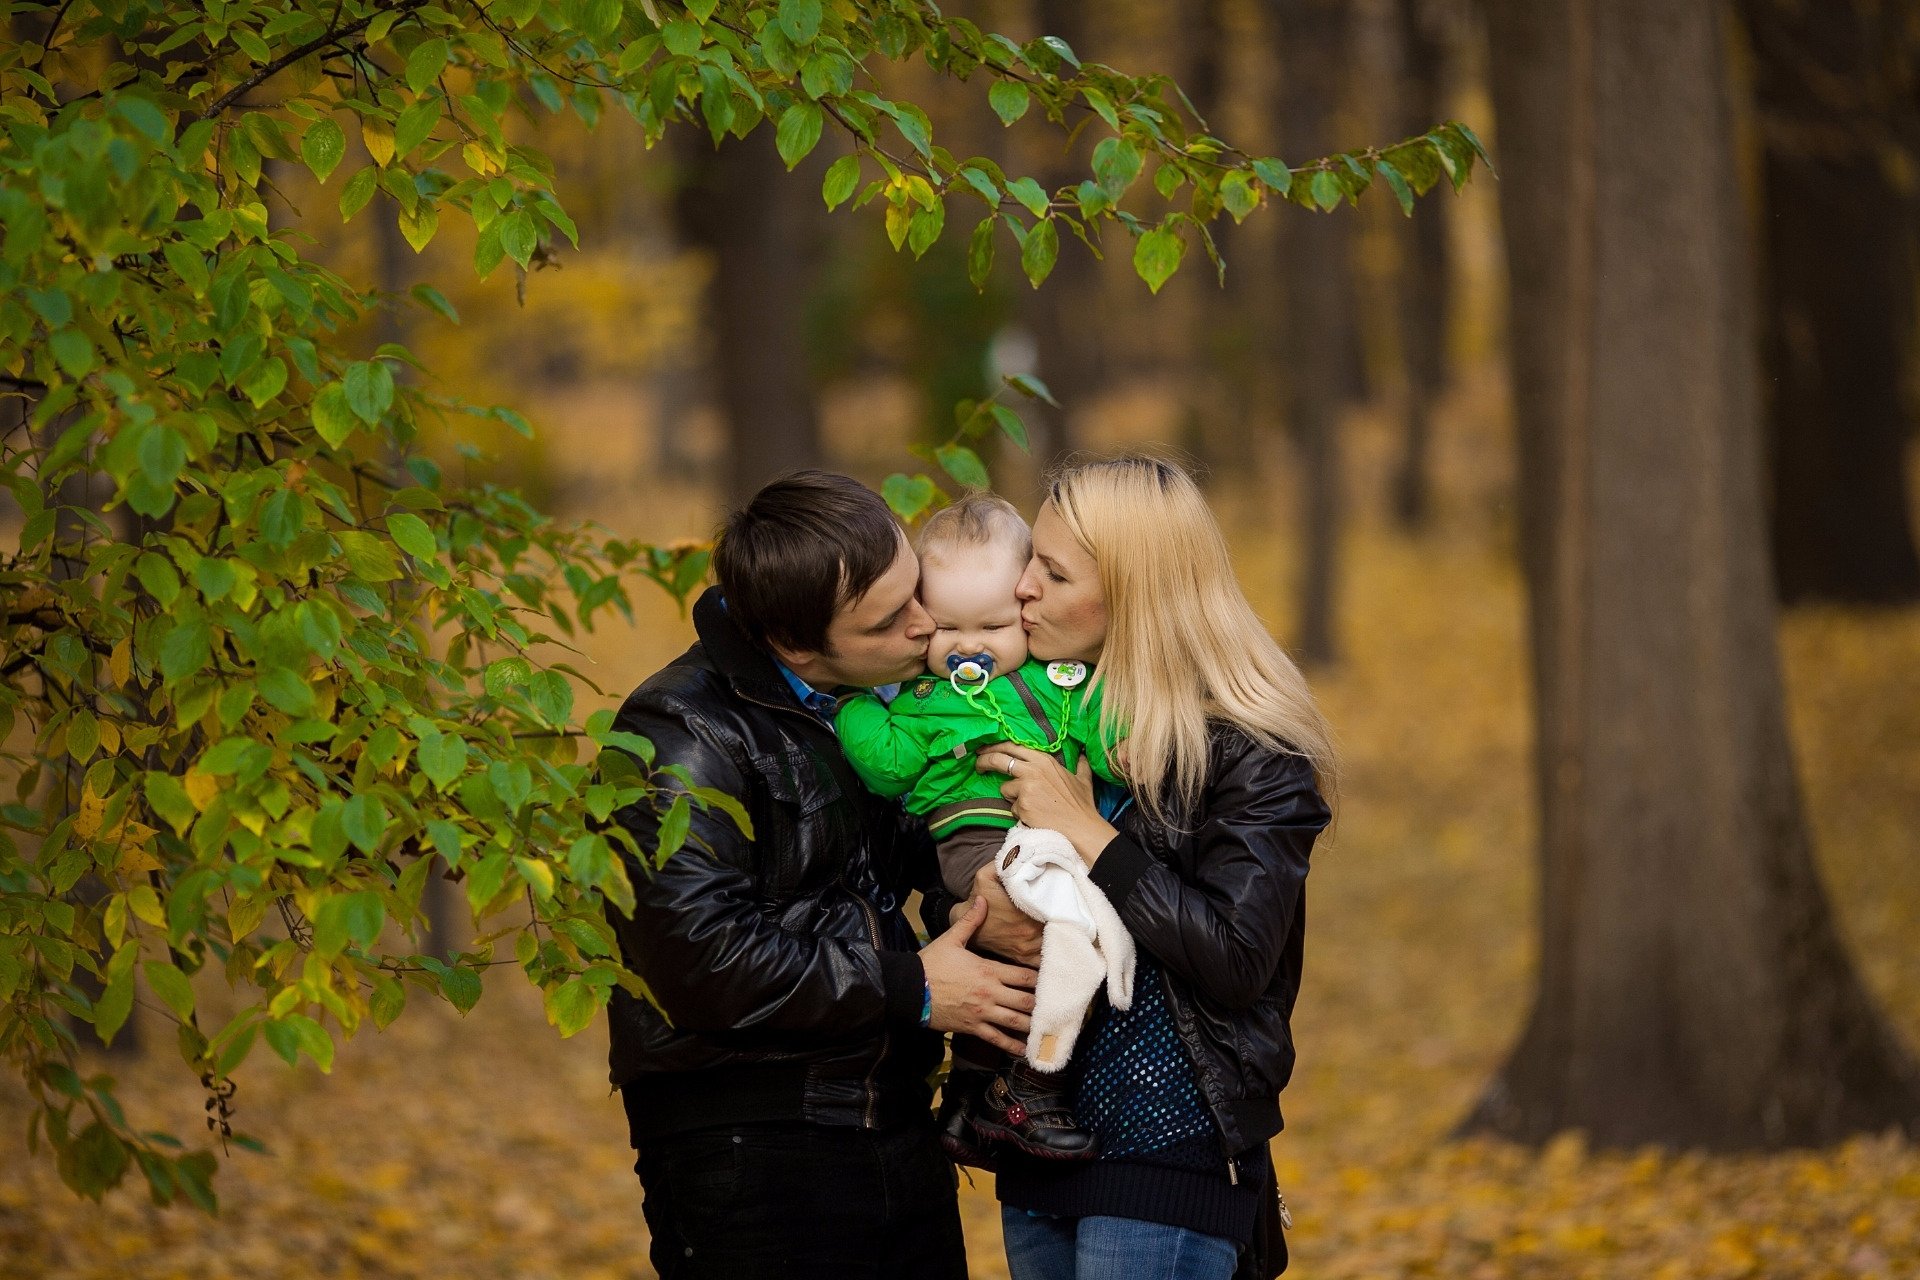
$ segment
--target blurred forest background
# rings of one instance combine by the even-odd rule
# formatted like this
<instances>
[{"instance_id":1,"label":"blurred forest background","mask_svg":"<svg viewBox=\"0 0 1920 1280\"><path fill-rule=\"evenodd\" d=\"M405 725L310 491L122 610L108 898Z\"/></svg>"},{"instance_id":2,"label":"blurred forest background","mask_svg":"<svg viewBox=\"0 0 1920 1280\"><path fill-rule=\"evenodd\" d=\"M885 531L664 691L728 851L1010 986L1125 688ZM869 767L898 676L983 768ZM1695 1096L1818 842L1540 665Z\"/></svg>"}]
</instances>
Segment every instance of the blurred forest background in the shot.
<instances>
[{"instance_id":1,"label":"blurred forest background","mask_svg":"<svg viewBox=\"0 0 1920 1280\"><path fill-rule=\"evenodd\" d=\"M817 196L830 145L787 175L767 129L716 150L689 128L648 152L633 121L612 113L594 129L562 116L542 128L583 247L542 250L531 273L472 280L471 244L449 231L416 256L388 217L341 230L330 192L288 164L269 164L273 214L318 241L332 267L395 294L430 281L454 304L459 324L396 304L363 340L407 342L445 391L518 409L537 426L531 441L467 422L438 445L444 463L522 486L543 509L649 539L705 538L729 501L790 466L827 465L871 481L914 465L908 446L946 437L952 405L1022 371L1044 378L1063 407L1028 412L1032 457L998 443L996 485L1031 513L1045 468L1075 454L1135 446L1176 453L1204 475L1253 602L1309 669L1347 755L1342 818L1316 858L1307 976L1296 1021L1300 1061L1276 1150L1298 1276L1911 1276L1920 1273L1920 1150L1895 1129L1822 1148L1724 1155L1659 1147L1591 1152L1577 1131L1535 1148L1455 1135L1523 1031L1539 965L1533 730L1502 198L1514 193L1484 175L1457 198L1438 191L1406 219L1384 191L1323 217L1284 205L1217 232L1228 264L1224 287L1196 268L1151 297L1120 252L1101 262L1073 243L1037 293L1005 261L984 293L970 287L957 234L917 261L890 251L872 212L828 215ZM1915 552L1920 96L1911 5L1753 0L1731 7L1737 184L1749 240L1769 458L1768 521L1791 736L1820 875L1865 984L1908 1045L1920 1045L1920 563ZM466 1020L436 1008L344 1048L333 1078L259 1057L241 1071L236 1123L269 1145L222 1175L220 1221L155 1210L129 1191L96 1208L63 1190L43 1160L0 1167L0 1274L11 1276L499 1276L610 1280L648 1275L638 1190L597 1032L558 1042L530 992L502 981ZM984 26L1064 37L1083 58L1173 73L1220 136L1288 161L1466 120L1503 160L1485 20L1467 0L968 0ZM901 89L930 109L954 150L1075 169L1036 121L1004 129L959 87L928 74ZM691 627L662 594L632 630L604 627L582 643L608 706L691 642ZM108 1060L134 1104L186 1132L204 1099L177 1081L167 1037L138 1020ZM1004 1275L989 1181L962 1188L977 1276ZM16 1083L0 1080L0 1117L25 1114Z\"/></svg>"}]
</instances>

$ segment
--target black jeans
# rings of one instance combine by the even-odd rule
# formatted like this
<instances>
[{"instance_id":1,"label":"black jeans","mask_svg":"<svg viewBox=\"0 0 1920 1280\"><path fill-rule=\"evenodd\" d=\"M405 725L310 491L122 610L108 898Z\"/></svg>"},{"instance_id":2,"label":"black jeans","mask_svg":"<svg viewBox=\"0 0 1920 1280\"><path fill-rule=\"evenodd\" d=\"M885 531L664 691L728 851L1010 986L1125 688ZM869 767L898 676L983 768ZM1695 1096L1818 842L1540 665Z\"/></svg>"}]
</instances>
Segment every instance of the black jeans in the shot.
<instances>
[{"instance_id":1,"label":"black jeans","mask_svg":"<svg viewBox=\"0 0 1920 1280\"><path fill-rule=\"evenodd\" d=\"M956 1170L941 1149L931 1123L883 1131L795 1123L711 1128L643 1140L636 1169L644 1190L644 1213L652 1238L650 1259L661 1280L751 1280L793 1277L966 1280L967 1269L956 1195Z\"/></svg>"}]
</instances>

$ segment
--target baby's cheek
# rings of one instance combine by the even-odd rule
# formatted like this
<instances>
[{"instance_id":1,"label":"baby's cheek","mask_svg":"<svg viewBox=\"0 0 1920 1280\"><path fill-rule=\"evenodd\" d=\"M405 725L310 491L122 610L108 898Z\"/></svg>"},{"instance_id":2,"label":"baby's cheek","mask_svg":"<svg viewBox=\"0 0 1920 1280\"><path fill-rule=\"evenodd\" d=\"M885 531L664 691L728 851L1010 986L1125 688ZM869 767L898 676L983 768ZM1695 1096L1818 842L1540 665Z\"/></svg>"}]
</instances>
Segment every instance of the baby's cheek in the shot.
<instances>
[{"instance_id":1,"label":"baby's cheek","mask_svg":"<svg viewBox=\"0 0 1920 1280\"><path fill-rule=\"evenodd\" d=\"M1023 629L1011 628L1015 634L1006 638L997 638L990 649L995 659L997 673L1004 673L1016 669L1026 661L1028 654L1026 638Z\"/></svg>"}]
</instances>

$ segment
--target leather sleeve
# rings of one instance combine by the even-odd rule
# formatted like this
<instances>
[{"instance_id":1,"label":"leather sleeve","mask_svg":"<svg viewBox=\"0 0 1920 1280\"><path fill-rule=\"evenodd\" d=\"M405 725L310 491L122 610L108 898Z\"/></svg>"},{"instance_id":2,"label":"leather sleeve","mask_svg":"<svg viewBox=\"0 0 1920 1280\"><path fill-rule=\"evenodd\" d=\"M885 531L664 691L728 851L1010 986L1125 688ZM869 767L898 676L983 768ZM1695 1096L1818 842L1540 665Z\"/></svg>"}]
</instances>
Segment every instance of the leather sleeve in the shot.
<instances>
[{"instance_id":1,"label":"leather sleeve","mask_svg":"<svg viewBox=\"0 0 1920 1280\"><path fill-rule=\"evenodd\" d=\"M1250 1008L1268 988L1279 966L1296 914L1313 843L1331 817L1306 759L1250 746L1209 784L1203 824L1194 836L1196 876L1192 884L1150 856L1128 835L1117 836L1094 863L1089 875L1114 904L1138 943L1202 994L1230 1011Z\"/></svg>"},{"instance_id":2,"label":"leather sleeve","mask_svg":"<svg viewBox=\"0 0 1920 1280\"><path fill-rule=\"evenodd\" d=\"M784 930L766 913L753 891L751 843L722 812L696 809L687 844L658 868L625 855L637 898L633 917L607 912L631 969L641 976L674 1025L687 1031L805 1033L841 1037L876 1032L884 1021L918 1026L925 975L917 955L881 952L861 941ZM630 701L615 726L650 739L656 748L655 768L674 763L687 768L696 783L742 797L748 793L741 766L694 712L668 704L634 706ZM657 849L660 812L636 805L613 815L644 851Z\"/></svg>"}]
</instances>

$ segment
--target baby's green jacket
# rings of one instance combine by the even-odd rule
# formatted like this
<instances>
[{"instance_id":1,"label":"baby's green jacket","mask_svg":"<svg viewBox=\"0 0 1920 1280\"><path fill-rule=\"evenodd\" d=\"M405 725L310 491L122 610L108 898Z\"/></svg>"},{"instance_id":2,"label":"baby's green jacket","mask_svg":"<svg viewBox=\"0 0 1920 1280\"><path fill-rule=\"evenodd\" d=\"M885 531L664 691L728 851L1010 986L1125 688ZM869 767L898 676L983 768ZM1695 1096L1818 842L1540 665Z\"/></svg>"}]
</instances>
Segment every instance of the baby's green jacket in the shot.
<instances>
[{"instance_id":1,"label":"baby's green jacket","mask_svg":"<svg viewBox=\"0 0 1920 1280\"><path fill-rule=\"evenodd\" d=\"M1084 684L1068 690L1049 679L1046 663L1031 659L1015 671L995 678L971 698L958 692L947 678L926 674L903 685L890 707L872 694L859 694L840 705L835 722L844 752L863 781L876 794L888 797L905 795L908 812L928 815L931 834L938 840L967 825L1011 827L1015 820L1000 791L1004 775L976 772L973 751L980 746L1008 740L1043 751L1051 746L1070 769L1086 753L1096 774L1109 782L1121 782L1098 735L1099 696L1087 696Z\"/></svg>"}]
</instances>

